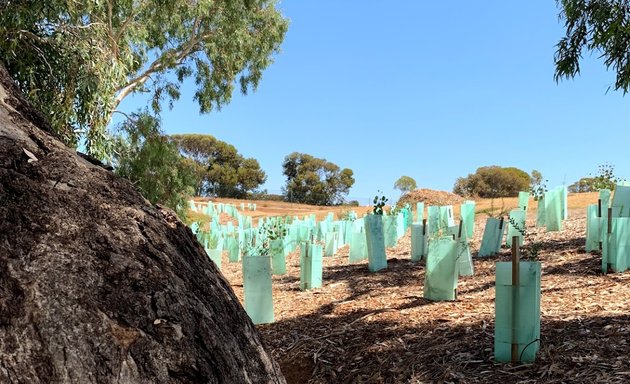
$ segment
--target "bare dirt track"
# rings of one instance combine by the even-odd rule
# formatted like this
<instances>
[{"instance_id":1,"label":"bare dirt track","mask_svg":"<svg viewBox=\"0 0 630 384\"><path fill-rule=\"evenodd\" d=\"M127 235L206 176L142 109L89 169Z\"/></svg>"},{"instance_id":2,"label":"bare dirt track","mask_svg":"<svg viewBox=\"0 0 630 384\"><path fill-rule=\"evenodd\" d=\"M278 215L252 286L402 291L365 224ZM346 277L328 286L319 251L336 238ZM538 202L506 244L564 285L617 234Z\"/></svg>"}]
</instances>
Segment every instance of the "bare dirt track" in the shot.
<instances>
[{"instance_id":1,"label":"bare dirt track","mask_svg":"<svg viewBox=\"0 0 630 384\"><path fill-rule=\"evenodd\" d=\"M493 360L495 262L509 260L509 250L494 258L474 259L475 275L459 279L458 300L453 302L431 302L423 298L424 266L410 262L410 239L408 232L395 247L388 250L388 270L370 274L365 263L351 265L347 264L348 248L342 248L336 256L324 258L324 286L320 289L303 292L299 290L299 254L294 253L288 257L288 274L274 277L275 323L258 326L265 343L279 363L288 383L562 383L630 383L630 273L601 275L599 255L584 252L585 211L581 206L597 197L584 195L570 199L570 216L561 232L546 233L544 229L533 229L535 218L531 211L528 217L529 241L541 241L542 247L538 259L543 265L542 286L541 350L535 363L528 365L496 364ZM242 282L240 264L229 264L225 258L223 272L242 301ZM486 215L478 215L472 249L478 250Z\"/></svg>"}]
</instances>

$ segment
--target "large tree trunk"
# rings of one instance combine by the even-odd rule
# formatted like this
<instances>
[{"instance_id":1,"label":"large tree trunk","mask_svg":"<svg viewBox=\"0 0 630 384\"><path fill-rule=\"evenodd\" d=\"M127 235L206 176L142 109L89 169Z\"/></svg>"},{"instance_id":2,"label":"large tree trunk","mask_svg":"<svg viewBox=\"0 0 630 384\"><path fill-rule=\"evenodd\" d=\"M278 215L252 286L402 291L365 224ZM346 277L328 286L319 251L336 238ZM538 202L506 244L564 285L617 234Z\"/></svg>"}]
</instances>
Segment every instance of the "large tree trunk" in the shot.
<instances>
[{"instance_id":1,"label":"large tree trunk","mask_svg":"<svg viewBox=\"0 0 630 384\"><path fill-rule=\"evenodd\" d=\"M0 64L0 383L285 383L277 366L263 348L260 336L242 308L231 288L187 228L170 211L152 206L126 181L78 156L53 137L47 123L21 97Z\"/></svg>"}]
</instances>

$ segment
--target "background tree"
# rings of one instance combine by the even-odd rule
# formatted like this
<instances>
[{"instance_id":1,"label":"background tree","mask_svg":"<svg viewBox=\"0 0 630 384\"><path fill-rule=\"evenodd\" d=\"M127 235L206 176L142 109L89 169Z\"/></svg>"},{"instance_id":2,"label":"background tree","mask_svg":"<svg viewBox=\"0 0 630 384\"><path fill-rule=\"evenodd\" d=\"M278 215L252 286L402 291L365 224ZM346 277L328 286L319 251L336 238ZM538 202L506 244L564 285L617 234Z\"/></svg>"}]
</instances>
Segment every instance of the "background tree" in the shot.
<instances>
[{"instance_id":1,"label":"background tree","mask_svg":"<svg viewBox=\"0 0 630 384\"><path fill-rule=\"evenodd\" d=\"M152 203L160 203L176 211L180 218L185 218L188 200L195 191L195 187L198 183L198 177L194 165L180 155L177 147L164 135L160 131L159 120L145 112L133 114L130 119L121 125L120 129L124 134L118 138L117 151L114 158L115 164L115 172L119 175L126 178L136 185L144 197Z\"/></svg>"},{"instance_id":2,"label":"background tree","mask_svg":"<svg viewBox=\"0 0 630 384\"><path fill-rule=\"evenodd\" d=\"M253 158L244 158L233 145L217 139L212 135L192 134L184 134L180 135L172 135L171 139L179 149L182 154L194 162L196 171L200 177L196 188L197 194L201 196L212 195L222 197L244 198L250 192L255 190L266 181L266 173L261 169L257 160Z\"/></svg>"},{"instance_id":3,"label":"background tree","mask_svg":"<svg viewBox=\"0 0 630 384\"><path fill-rule=\"evenodd\" d=\"M603 59L607 69L613 69L616 73L616 79L614 89L628 92L630 81L630 42L628 30L630 23L630 4L624 0L559 0L558 4L561 10L560 17L565 22L566 34L558 43L555 58L555 77L557 81L563 78L571 78L580 73L580 60L582 59L584 50L593 52Z\"/></svg>"},{"instance_id":4,"label":"background tree","mask_svg":"<svg viewBox=\"0 0 630 384\"><path fill-rule=\"evenodd\" d=\"M272 61L272 54L277 52L286 32L288 23L279 12L273 0L208 0L69 1L62 0L30 1L0 1L0 59L26 96L51 122L54 129L67 144L75 146L84 138L89 154L102 158L111 153L111 140L106 128L121 101L130 94L142 92L151 94L153 110L159 111L162 100L171 103L180 97L179 89L184 80L192 77L197 88L194 96L203 114L229 102L237 79L243 93L258 86L263 71Z\"/></svg>"},{"instance_id":5,"label":"background tree","mask_svg":"<svg viewBox=\"0 0 630 384\"><path fill-rule=\"evenodd\" d=\"M531 179L529 175L524 171L514 167L487 166L478 168L474 174L470 174L464 178L458 178L454 186L453 192L462 196L475 196L485 198L508 197L518 196L518 192L529 190Z\"/></svg>"},{"instance_id":6,"label":"background tree","mask_svg":"<svg viewBox=\"0 0 630 384\"><path fill-rule=\"evenodd\" d=\"M415 180L412 178L408 176L402 176L394 183L394 188L399 190L401 191L401 195L413 190L417 189L417 185Z\"/></svg>"},{"instance_id":7,"label":"background tree","mask_svg":"<svg viewBox=\"0 0 630 384\"><path fill-rule=\"evenodd\" d=\"M317 205L330 205L341 204L354 183L353 172L347 168L341 169L335 164L324 159L311 156L303 153L293 152L285 157L283 164L283 173L287 178L286 186L282 189L287 200L301 203Z\"/></svg>"}]
</instances>

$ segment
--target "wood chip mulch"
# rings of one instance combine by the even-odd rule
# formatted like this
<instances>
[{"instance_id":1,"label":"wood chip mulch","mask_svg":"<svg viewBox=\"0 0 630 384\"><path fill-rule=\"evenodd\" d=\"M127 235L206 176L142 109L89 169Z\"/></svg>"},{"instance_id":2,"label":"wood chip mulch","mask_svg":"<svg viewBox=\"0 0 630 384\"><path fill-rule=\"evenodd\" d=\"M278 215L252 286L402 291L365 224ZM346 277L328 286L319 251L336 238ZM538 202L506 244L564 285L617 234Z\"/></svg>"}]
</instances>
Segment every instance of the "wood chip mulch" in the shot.
<instances>
[{"instance_id":1,"label":"wood chip mulch","mask_svg":"<svg viewBox=\"0 0 630 384\"><path fill-rule=\"evenodd\" d=\"M367 272L367 262L348 266L348 247L343 248L333 257L324 257L323 288L303 292L299 290L299 253L295 252L288 257L288 274L274 277L275 323L258 326L268 349L279 363L288 383L630 383L630 272L604 275L600 271L600 255L584 252L585 213L581 210L572 213L562 232L546 233L544 229L531 229L527 242L543 242L538 260L542 262L541 348L534 364L497 364L493 360L495 262L510 260L510 254L507 248L498 257L474 259L475 275L459 279L457 302L433 302L423 299L424 267L409 260L410 238L409 231L396 247L388 249L388 270L376 273ZM241 300L243 291L240 264L229 264L224 254L223 272ZM485 218L477 218L472 250L478 250ZM535 218L529 218L528 227L533 228Z\"/></svg>"}]
</instances>

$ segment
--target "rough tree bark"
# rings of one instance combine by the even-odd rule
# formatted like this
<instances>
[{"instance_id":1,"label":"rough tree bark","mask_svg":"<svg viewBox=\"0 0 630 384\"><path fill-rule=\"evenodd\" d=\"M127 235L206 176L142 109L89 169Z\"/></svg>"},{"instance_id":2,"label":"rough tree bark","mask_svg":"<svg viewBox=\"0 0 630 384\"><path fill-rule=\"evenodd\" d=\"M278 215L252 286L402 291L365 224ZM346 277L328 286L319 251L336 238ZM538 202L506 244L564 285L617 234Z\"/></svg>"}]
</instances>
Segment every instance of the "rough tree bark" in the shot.
<instances>
[{"instance_id":1,"label":"rough tree bark","mask_svg":"<svg viewBox=\"0 0 630 384\"><path fill-rule=\"evenodd\" d=\"M0 383L285 383L277 365L264 350L260 336L242 308L231 288L186 227L170 211L150 205L128 182L85 160L54 138L46 121L24 101L4 69L0 65Z\"/></svg>"}]
</instances>

